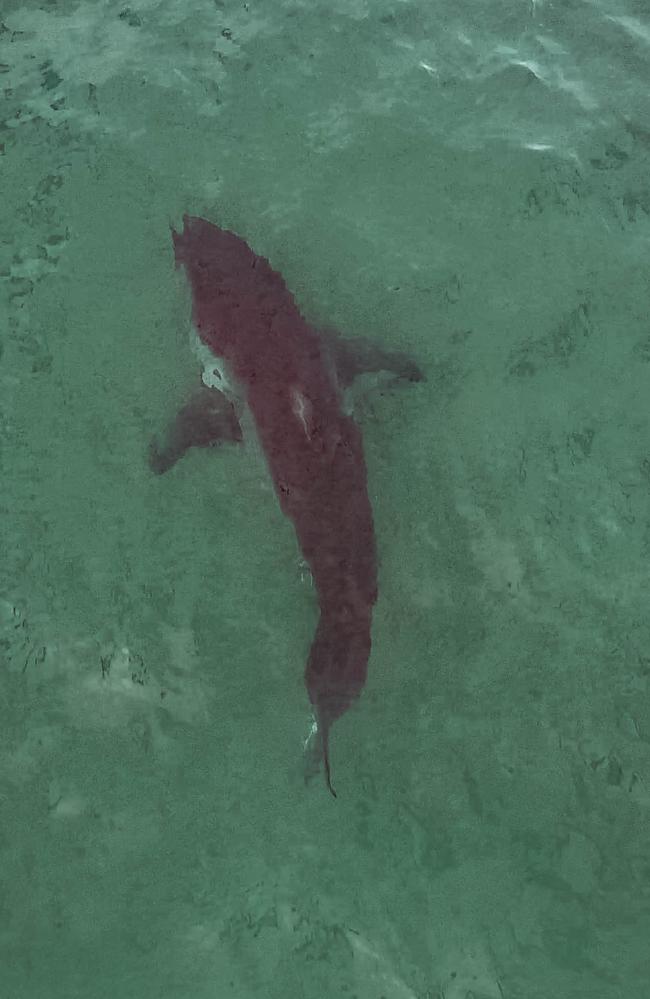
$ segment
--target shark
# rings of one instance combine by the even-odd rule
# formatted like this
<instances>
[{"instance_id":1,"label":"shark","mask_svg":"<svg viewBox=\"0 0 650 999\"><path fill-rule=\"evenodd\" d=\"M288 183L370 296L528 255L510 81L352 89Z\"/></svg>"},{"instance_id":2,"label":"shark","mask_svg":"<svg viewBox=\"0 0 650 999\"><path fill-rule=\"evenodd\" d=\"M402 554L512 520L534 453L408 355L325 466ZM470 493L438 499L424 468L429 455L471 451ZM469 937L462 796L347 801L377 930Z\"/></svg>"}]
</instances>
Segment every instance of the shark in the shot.
<instances>
[{"instance_id":1,"label":"shark","mask_svg":"<svg viewBox=\"0 0 650 999\"><path fill-rule=\"evenodd\" d=\"M200 386L174 417L163 439L151 440L149 465L156 474L166 474L190 448L242 442L246 420L261 447L281 510L291 520L303 558L310 569L320 614L303 675L314 722L305 745L306 775L322 768L328 790L336 797L331 775L329 738L332 727L360 696L366 681L371 648L372 617L378 594L377 547L361 429L347 403L348 390L357 377L368 372L388 372L394 381L423 382L423 370L405 353L386 349L360 337L344 337L334 330L316 328L304 317L282 275L237 234L203 218L185 214L181 231L171 230L176 266L184 269L191 290L192 320L202 350L209 360Z\"/></svg>"}]
</instances>

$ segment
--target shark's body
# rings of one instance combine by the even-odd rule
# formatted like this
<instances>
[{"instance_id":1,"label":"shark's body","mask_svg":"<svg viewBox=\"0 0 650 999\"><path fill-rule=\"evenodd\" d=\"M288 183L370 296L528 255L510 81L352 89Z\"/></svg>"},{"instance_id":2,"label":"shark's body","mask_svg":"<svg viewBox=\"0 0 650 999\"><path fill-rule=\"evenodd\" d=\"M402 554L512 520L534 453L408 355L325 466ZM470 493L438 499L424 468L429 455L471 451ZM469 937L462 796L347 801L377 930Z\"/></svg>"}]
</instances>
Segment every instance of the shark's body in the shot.
<instances>
[{"instance_id":1,"label":"shark's body","mask_svg":"<svg viewBox=\"0 0 650 999\"><path fill-rule=\"evenodd\" d=\"M377 597L377 565L375 537L361 434L357 423L344 409L342 391L361 371L386 369L412 381L423 378L418 368L403 355L384 352L361 341L347 340L316 330L302 316L281 275L239 237L200 218L185 216L183 232L172 232L177 264L185 266L193 296L193 321L201 340L225 367L252 417L282 510L293 522L301 551L310 568L318 598L320 617L306 667L305 684L317 718L315 749L323 762L330 791L329 734L332 725L350 706L364 687L371 646L372 613ZM205 387L180 413L164 448L152 450L152 467L159 472L167 470L188 447L242 438L236 407L226 395Z\"/></svg>"}]
</instances>

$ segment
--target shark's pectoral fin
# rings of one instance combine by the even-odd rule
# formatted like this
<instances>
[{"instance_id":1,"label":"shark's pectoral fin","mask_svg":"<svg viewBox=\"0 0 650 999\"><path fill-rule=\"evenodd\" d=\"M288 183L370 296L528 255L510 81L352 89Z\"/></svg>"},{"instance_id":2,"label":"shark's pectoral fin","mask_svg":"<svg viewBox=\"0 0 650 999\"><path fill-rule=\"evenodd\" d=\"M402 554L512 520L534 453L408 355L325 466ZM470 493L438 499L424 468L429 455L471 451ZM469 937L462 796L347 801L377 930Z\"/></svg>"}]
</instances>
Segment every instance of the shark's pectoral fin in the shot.
<instances>
[{"instance_id":1,"label":"shark's pectoral fin","mask_svg":"<svg viewBox=\"0 0 650 999\"><path fill-rule=\"evenodd\" d=\"M216 389L202 386L181 409L167 431L163 441L152 440L149 450L149 465L156 474L161 474L169 470L189 448L214 446L228 442L240 442L242 438L242 431L234 406L228 397Z\"/></svg>"},{"instance_id":2,"label":"shark's pectoral fin","mask_svg":"<svg viewBox=\"0 0 650 999\"><path fill-rule=\"evenodd\" d=\"M425 381L425 375L409 355L403 352L387 350L364 338L348 339L330 329L322 329L319 333L335 368L339 383L343 389L349 387L358 376L367 373L386 371L394 375L396 380L414 382Z\"/></svg>"}]
</instances>

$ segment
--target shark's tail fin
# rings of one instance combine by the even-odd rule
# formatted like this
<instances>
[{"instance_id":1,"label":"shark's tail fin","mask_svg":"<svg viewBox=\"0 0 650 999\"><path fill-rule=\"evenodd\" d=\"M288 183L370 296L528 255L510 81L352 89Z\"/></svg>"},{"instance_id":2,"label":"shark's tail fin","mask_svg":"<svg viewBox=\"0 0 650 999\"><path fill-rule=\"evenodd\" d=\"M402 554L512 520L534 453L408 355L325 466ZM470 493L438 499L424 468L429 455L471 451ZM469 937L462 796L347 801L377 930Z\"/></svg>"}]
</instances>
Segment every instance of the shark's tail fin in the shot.
<instances>
[{"instance_id":1,"label":"shark's tail fin","mask_svg":"<svg viewBox=\"0 0 650 999\"><path fill-rule=\"evenodd\" d=\"M329 754L329 731L330 725L325 718L319 717L320 711L312 719L310 730L304 745L304 752L305 756L304 769L305 782L307 783L323 770L327 787L333 797L337 797L336 792L332 784Z\"/></svg>"},{"instance_id":2,"label":"shark's tail fin","mask_svg":"<svg viewBox=\"0 0 650 999\"><path fill-rule=\"evenodd\" d=\"M317 723L320 734L320 742L321 752L326 784L332 796L336 798L337 796L332 784L329 754L329 733L331 722L320 713Z\"/></svg>"}]
</instances>

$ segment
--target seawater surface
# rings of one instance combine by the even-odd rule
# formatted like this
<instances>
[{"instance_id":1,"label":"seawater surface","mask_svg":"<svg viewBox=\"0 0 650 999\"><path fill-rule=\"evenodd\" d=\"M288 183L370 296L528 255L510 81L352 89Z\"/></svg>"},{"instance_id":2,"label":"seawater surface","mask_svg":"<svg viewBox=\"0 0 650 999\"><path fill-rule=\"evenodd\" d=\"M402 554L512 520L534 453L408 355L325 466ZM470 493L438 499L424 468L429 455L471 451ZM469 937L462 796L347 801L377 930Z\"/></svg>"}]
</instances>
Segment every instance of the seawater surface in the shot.
<instances>
[{"instance_id":1,"label":"seawater surface","mask_svg":"<svg viewBox=\"0 0 650 999\"><path fill-rule=\"evenodd\" d=\"M353 996L362 999L618 999L647 992L650 921L650 637L648 624L650 489L650 114L650 16L640 2L426 3L422 0L47 2L4 0L0 13L0 804L0 991L14 999L232 999ZM282 273L309 322L410 353L427 374L426 383L404 390L379 378L362 379L351 400L364 440L379 553L379 590L367 689L333 733L332 756L338 799L302 779L302 748L310 725L302 672L316 622L316 599L289 522L281 514L260 452L252 446L193 452L162 480L148 472L147 447L194 387L201 372L191 345L189 292L174 265L170 231L186 211L232 229Z\"/></svg>"}]
</instances>

